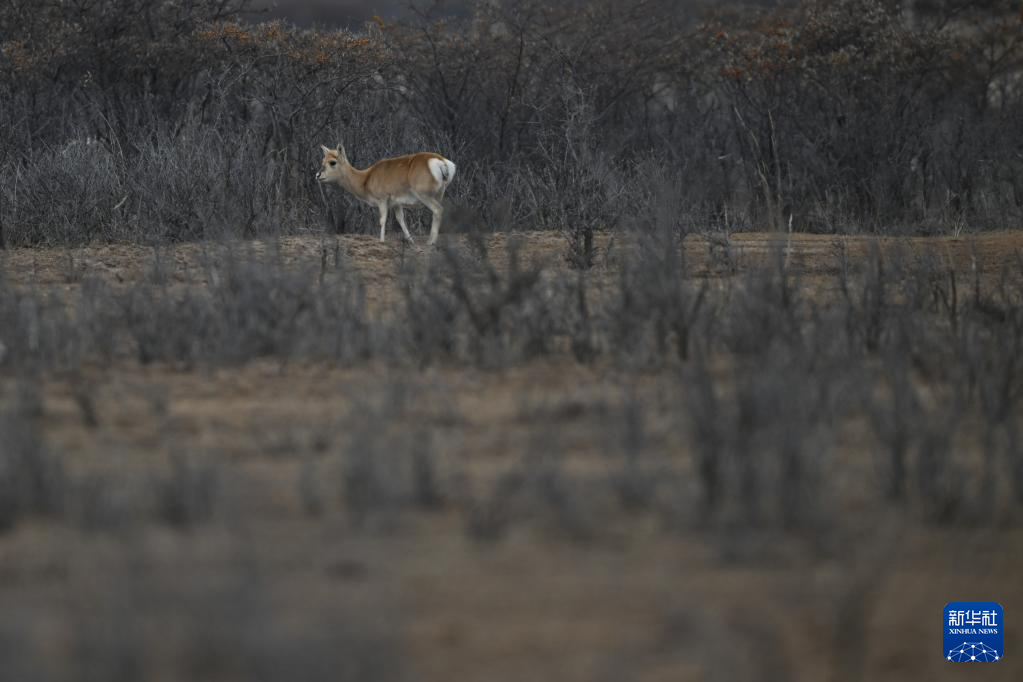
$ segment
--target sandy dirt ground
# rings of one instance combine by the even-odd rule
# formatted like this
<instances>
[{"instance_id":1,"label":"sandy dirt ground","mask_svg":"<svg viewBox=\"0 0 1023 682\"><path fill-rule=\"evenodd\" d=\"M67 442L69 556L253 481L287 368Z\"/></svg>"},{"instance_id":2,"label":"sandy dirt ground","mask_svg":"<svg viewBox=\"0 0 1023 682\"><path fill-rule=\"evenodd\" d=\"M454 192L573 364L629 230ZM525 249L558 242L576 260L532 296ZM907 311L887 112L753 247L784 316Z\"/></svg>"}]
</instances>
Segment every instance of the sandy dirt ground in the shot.
<instances>
[{"instance_id":1,"label":"sandy dirt ground","mask_svg":"<svg viewBox=\"0 0 1023 682\"><path fill-rule=\"evenodd\" d=\"M14 679L108 679L140 665L153 680L250 680L240 659L266 657L292 672L267 679L411 679L428 681L797 680L1023 680L1023 629L1012 626L1023 612L1023 531L1011 526L934 528L879 509L847 538L786 538L704 527L656 507L619 511L612 500L589 500L580 508L593 515L573 522L527 494L504 511L516 520L494 532L486 503L499 485L530 465L536 452L554 451L576 490L614 470L618 460L607 455L627 385L648 404L646 449L684 483L688 465L677 438L676 376L629 376L619 369L545 360L495 372L465 368L396 369L376 364L350 368L266 361L228 368L187 370L156 365L92 368L75 377L49 376L35 386L46 448L63 454L70 476L96 480L93 515L97 528L34 520L0 535L0 658ZM229 245L117 246L0 251L0 275L16 286L70 292L91 276L130 288L158 269L169 286L204 287L226 251L278 254L289 267L314 272L338 257L366 278L372 305L385 306L395 292L395 270L401 259L438 257L432 251L364 237L309 236ZM987 278L1019 266L1023 233L994 233L958 239L884 239L799 235L738 234L719 240L693 236L685 239L694 277L726 277L781 257L806 278L835 273L845 259L862 264L878 247L982 270ZM406 438L424 439L444 502L413 509L374 505L362 516L344 501L345 459L355 441L385 459L389 449ZM998 600L1006 613L1005 660L976 672L941 658L942 606L954 600ZM118 521L118 510L147 508L145 498L182 458L211 481L212 520L179 529L164 524ZM513 242L526 260L562 269L565 238L550 234L489 237L490 256L503 264ZM598 276L615 277L617 257L633 245L599 235ZM0 375L0 406L26 388L22 379ZM333 665L363 665L335 678L308 663L320 654ZM79 678L67 671L91 660L95 676ZM365 434L365 424L382 425L389 435Z\"/></svg>"},{"instance_id":2,"label":"sandy dirt ground","mask_svg":"<svg viewBox=\"0 0 1023 682\"><path fill-rule=\"evenodd\" d=\"M88 275L126 286L150 276L158 268L172 284L207 285L210 270L227 251L242 255L274 255L288 265L315 273L339 257L366 278L369 290L388 288L394 281L394 268L404 259L436 257L436 251L419 243L409 247L395 237L383 243L371 235L348 236L315 235L283 237L269 241L224 242L154 247L131 245L108 245L63 249L14 249L0 254L0 271L10 283L38 286L72 286ZM687 236L683 242L694 276L721 275L758 265L771 265L780 254L792 271L808 276L835 273L842 265L843 258L853 264L861 263L876 250L914 258L929 257L961 269L976 267L993 275L1005 268L1019 268L1023 254L1023 239L1018 232L990 232L956 238L913 237L909 238L762 233L734 233L727 237ZM565 267L566 237L556 233L538 232L519 234L494 234L484 240L494 263L506 263L510 248L514 246L524 263L537 263L552 267ZM624 238L600 234L595 236L597 273L613 268L624 252L637 247ZM465 248L465 240L453 237L443 243L458 248Z\"/></svg>"}]
</instances>

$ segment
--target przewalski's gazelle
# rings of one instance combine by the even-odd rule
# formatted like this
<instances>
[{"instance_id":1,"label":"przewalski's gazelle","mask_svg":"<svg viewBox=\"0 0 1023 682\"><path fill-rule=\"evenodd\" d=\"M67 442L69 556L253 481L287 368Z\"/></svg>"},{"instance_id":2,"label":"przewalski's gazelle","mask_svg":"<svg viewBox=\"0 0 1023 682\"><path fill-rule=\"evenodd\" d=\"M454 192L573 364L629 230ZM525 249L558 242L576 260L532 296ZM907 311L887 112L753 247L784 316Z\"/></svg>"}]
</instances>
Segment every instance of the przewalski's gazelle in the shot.
<instances>
[{"instance_id":1,"label":"przewalski's gazelle","mask_svg":"<svg viewBox=\"0 0 1023 682\"><path fill-rule=\"evenodd\" d=\"M397 219L406 239L412 240L406 224L404 207L421 203L432 211L432 220L429 245L436 242L443 215L443 196L456 171L456 164L436 153L424 152L381 160L364 170L355 169L348 160L344 147L340 143L335 150L322 145L323 156L321 169L316 176L319 182L339 185L360 200L377 207L379 211L380 239L384 241L389 208L394 207Z\"/></svg>"}]
</instances>

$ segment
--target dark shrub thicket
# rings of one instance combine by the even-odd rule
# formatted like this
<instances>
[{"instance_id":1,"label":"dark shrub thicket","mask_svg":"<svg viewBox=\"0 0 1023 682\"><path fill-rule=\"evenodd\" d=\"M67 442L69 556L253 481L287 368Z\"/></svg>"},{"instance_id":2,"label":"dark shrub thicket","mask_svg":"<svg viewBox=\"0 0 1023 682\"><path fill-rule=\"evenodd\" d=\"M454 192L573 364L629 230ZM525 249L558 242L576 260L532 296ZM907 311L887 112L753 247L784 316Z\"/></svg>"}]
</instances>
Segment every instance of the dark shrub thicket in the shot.
<instances>
[{"instance_id":1,"label":"dark shrub thicket","mask_svg":"<svg viewBox=\"0 0 1023 682\"><path fill-rule=\"evenodd\" d=\"M592 230L642 225L654 195L668 188L684 229L770 228L821 231L958 231L1015 225L1023 211L1022 18L1017 3L895 3L876 0L836 0L765 9L741 4L727 10L656 0L621 3L599 0L551 5L525 0L483 4L469 20L434 20L427 12L408 22L369 24L362 32L302 30L279 23L242 23L246 0L101 0L85 3L11 2L0 8L0 218L9 244L182 240L222 234L250 235L309 229L327 215L311 176L320 145L343 139L357 164L425 147L438 149L460 163L452 199L470 208L471 220L486 228L563 229L576 236L574 261L592 261L585 236ZM327 197L345 207L330 227L360 225L350 201Z\"/></svg>"},{"instance_id":2,"label":"dark shrub thicket","mask_svg":"<svg viewBox=\"0 0 1023 682\"><path fill-rule=\"evenodd\" d=\"M746 180L769 224L781 225L790 211L797 225L826 232L837 218L882 228L904 225L999 225L1020 215L1020 81L1023 17L992 13L933 28L923 23L915 26L880 3L843 2L805 13L793 24L780 16L753 31L717 33L712 40L730 64L723 70Z\"/></svg>"}]
</instances>

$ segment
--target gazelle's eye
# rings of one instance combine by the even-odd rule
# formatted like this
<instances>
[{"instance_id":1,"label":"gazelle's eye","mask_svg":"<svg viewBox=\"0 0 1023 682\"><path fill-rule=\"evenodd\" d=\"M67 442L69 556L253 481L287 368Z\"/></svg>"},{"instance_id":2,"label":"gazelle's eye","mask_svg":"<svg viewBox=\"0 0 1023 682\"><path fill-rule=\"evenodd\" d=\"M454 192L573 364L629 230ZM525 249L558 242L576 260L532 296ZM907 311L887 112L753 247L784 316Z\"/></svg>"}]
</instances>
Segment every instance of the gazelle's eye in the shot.
<instances>
[{"instance_id":1,"label":"gazelle's eye","mask_svg":"<svg viewBox=\"0 0 1023 682\"><path fill-rule=\"evenodd\" d=\"M332 160L333 161L330 161L329 165L333 167L336 166L337 162Z\"/></svg>"}]
</instances>

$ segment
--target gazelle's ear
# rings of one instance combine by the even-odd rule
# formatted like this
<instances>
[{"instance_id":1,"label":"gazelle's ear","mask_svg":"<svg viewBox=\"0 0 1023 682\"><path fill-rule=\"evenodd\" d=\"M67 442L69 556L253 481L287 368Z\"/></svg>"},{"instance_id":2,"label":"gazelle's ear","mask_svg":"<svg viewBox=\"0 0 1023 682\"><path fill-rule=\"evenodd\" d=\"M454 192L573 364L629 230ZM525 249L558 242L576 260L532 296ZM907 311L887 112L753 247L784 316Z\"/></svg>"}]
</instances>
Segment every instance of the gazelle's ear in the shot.
<instances>
[{"instance_id":1,"label":"gazelle's ear","mask_svg":"<svg viewBox=\"0 0 1023 682\"><path fill-rule=\"evenodd\" d=\"M325 145L321 145L321 149L324 154L326 154L330 152L331 150L327 147Z\"/></svg>"},{"instance_id":2,"label":"gazelle's ear","mask_svg":"<svg viewBox=\"0 0 1023 682\"><path fill-rule=\"evenodd\" d=\"M341 157L347 159L347 156L346 151L342 143L338 142L337 146L337 150L338 152Z\"/></svg>"}]
</instances>

